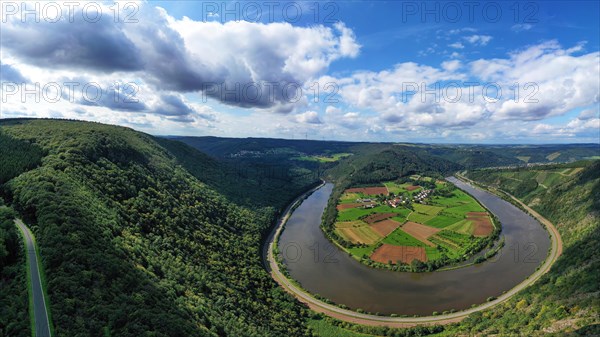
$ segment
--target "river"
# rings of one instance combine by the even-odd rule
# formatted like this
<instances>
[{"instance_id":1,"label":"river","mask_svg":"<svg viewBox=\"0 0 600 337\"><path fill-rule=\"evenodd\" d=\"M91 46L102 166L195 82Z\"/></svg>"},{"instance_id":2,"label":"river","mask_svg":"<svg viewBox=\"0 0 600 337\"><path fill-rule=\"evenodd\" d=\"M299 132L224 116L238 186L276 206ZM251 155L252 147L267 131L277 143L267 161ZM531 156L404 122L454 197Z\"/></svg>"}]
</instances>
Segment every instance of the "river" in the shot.
<instances>
[{"instance_id":1,"label":"river","mask_svg":"<svg viewBox=\"0 0 600 337\"><path fill-rule=\"evenodd\" d=\"M497 256L483 263L453 270L424 273L403 273L371 268L355 260L330 242L320 228L321 217L333 188L331 183L326 184L308 197L291 215L279 240L279 247L291 276L310 292L355 309L359 308L373 313L407 315L431 315L433 311L441 312L452 309L459 310L485 302L488 297L496 297L526 279L546 257L550 244L548 233L536 220L511 204L492 194L474 187L455 178L448 178L451 182L472 195L497 216L502 225L502 234L506 243Z\"/></svg>"}]
</instances>

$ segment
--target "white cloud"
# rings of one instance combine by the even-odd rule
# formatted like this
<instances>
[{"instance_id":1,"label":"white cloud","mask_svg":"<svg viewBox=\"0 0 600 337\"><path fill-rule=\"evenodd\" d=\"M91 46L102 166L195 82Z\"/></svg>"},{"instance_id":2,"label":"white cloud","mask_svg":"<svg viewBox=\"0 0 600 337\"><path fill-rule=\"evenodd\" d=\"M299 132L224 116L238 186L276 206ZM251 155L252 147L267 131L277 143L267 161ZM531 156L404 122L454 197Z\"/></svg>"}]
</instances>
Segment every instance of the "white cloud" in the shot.
<instances>
[{"instance_id":1,"label":"white cloud","mask_svg":"<svg viewBox=\"0 0 600 337\"><path fill-rule=\"evenodd\" d=\"M293 89L302 86L310 79L322 75L336 59L358 56L360 49L353 31L340 22L331 27L320 25L301 28L281 21L265 24L242 21L216 22L195 21L186 17L178 21L164 10L145 3L136 15L139 22L134 24L115 23L108 15L96 23L87 22L76 12L74 22L68 22L68 16L63 16L63 20L53 24L43 21L36 23L32 20L22 22L13 15L7 23L3 23L2 59L15 59L11 64L36 66L42 72L71 71L88 78L109 74L119 79L124 74L137 77L158 91L174 91L182 93L203 91L210 97L226 104L240 107L266 109L278 112L290 112L306 106L306 100L296 100Z\"/></svg>"},{"instance_id":2,"label":"white cloud","mask_svg":"<svg viewBox=\"0 0 600 337\"><path fill-rule=\"evenodd\" d=\"M533 25L526 23L522 24L516 24L511 27L511 30L518 32L527 31L533 28Z\"/></svg>"},{"instance_id":3,"label":"white cloud","mask_svg":"<svg viewBox=\"0 0 600 337\"><path fill-rule=\"evenodd\" d=\"M473 35L469 36L463 37L463 39L470 43L474 45L480 46L484 46L488 44L492 39L492 37L488 35Z\"/></svg>"},{"instance_id":4,"label":"white cloud","mask_svg":"<svg viewBox=\"0 0 600 337\"><path fill-rule=\"evenodd\" d=\"M307 124L322 124L322 122L319 117L318 113L315 111L308 111L303 113L295 115L294 118L296 122Z\"/></svg>"},{"instance_id":5,"label":"white cloud","mask_svg":"<svg viewBox=\"0 0 600 337\"><path fill-rule=\"evenodd\" d=\"M449 44L449 48L450 47L457 49L464 49L464 45L463 44L459 42L454 42L456 43Z\"/></svg>"},{"instance_id":6,"label":"white cloud","mask_svg":"<svg viewBox=\"0 0 600 337\"><path fill-rule=\"evenodd\" d=\"M600 118L600 106L595 106L597 107L590 108L582 111L577 118L580 120L588 120L594 118Z\"/></svg>"},{"instance_id":7,"label":"white cloud","mask_svg":"<svg viewBox=\"0 0 600 337\"><path fill-rule=\"evenodd\" d=\"M398 64L392 68L377 72L358 71L350 76L335 79L328 77L328 81L334 81L339 84L342 102L353 108L374 111L376 115L353 114L345 116L340 109L331 106L326 109L332 124L347 127L343 117L352 117L352 126L367 132L377 131L398 134L409 133L423 137L461 137L460 133L472 140L479 139L483 133L474 131L483 128L489 137L509 137L514 140L526 136L538 125L533 122L553 116L563 115L577 108L598 104L599 85L597 80L600 76L599 52L575 56L571 50L560 47L556 42L551 41L510 53L506 59L480 59L463 65L459 60L444 61L438 68L409 62ZM571 123L570 127L588 130L595 123L583 121L594 118L592 112L587 111ZM494 90L488 90L486 97L483 90L487 84L498 85L503 92L494 103ZM511 87L515 82L519 83L519 96L516 103ZM464 86L466 81L476 81L478 85ZM541 123L535 130L539 133L546 127ZM539 86L532 85L524 86L531 81ZM407 93L416 90L414 96ZM537 102L527 102L526 98ZM537 87L537 93L532 94Z\"/></svg>"}]
</instances>

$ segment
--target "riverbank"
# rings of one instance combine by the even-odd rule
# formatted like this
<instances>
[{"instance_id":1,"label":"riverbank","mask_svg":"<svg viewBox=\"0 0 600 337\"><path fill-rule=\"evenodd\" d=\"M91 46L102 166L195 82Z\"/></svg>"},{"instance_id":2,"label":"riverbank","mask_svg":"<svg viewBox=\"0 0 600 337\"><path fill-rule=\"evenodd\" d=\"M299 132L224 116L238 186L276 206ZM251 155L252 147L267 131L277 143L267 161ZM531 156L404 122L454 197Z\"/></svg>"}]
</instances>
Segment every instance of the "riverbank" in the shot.
<instances>
[{"instance_id":1,"label":"riverbank","mask_svg":"<svg viewBox=\"0 0 600 337\"><path fill-rule=\"evenodd\" d=\"M549 270L560 254L558 250L562 251L562 244L559 244L560 238L557 231L549 231L552 243L552 248L548 258L544 262L536 271L516 286L499 296L495 299L475 307L452 313L433 316L407 317L380 316L360 313L323 302L299 287L295 282L288 279L281 271L274 255L275 237L279 235L292 212L292 206L297 204L299 199L304 199L304 193L287 209L270 237L268 244L268 253L265 257L272 276L282 287L311 309L337 319L357 324L396 327L408 327L427 324L446 324L460 321L472 313L490 308L509 299L521 290L533 283ZM551 229L554 225L546 227ZM549 222L545 219L541 218L545 222Z\"/></svg>"}]
</instances>

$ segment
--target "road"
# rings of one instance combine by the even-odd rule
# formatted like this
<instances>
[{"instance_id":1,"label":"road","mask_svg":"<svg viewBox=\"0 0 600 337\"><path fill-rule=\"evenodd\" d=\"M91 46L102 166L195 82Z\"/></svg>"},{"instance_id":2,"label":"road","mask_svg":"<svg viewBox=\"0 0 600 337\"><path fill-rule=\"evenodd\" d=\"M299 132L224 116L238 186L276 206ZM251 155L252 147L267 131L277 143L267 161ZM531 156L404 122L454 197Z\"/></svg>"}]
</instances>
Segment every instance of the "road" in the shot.
<instances>
[{"instance_id":1,"label":"road","mask_svg":"<svg viewBox=\"0 0 600 337\"><path fill-rule=\"evenodd\" d=\"M32 233L26 225L19 219L15 219L14 221L21 231L25 239L28 265L30 277L31 277L31 289L33 300L33 308L35 324L35 337L51 337L49 321L41 280L39 268L39 263L36 252L36 248Z\"/></svg>"},{"instance_id":2,"label":"road","mask_svg":"<svg viewBox=\"0 0 600 337\"><path fill-rule=\"evenodd\" d=\"M320 301L287 279L280 270L273 254L275 239L283 229L285 223L292 213L292 205L304 199L306 193L295 200L286 210L267 240L267 252L262 257L266 259L265 263L274 280L287 291L312 310L337 319L357 324L376 326L385 326L399 328L421 325L447 324L461 321L472 313L488 309L506 301L523 289L532 284L548 271L562 252L562 241L558 232L552 223L525 205L522 205L541 222L545 224L551 236L552 246L551 252L539 269L522 282L496 299L482 304L476 307L457 312L444 315L413 317L396 317L369 315L345 309Z\"/></svg>"}]
</instances>

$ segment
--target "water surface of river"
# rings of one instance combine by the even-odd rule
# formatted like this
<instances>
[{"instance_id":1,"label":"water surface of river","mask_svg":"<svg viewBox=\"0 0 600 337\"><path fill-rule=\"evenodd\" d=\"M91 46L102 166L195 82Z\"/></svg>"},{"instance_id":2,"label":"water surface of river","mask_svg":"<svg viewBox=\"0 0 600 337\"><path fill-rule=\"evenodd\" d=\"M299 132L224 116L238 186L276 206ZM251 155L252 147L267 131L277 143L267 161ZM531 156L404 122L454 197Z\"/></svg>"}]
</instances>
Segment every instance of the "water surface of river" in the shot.
<instances>
[{"instance_id":1,"label":"water surface of river","mask_svg":"<svg viewBox=\"0 0 600 337\"><path fill-rule=\"evenodd\" d=\"M441 312L452 309L460 310L485 302L488 297L498 296L527 278L546 257L550 244L549 234L536 220L511 204L494 195L476 188L455 178L448 178L452 182L472 195L497 216L502 224L502 234L505 238L505 245L496 257L481 264L453 270L428 273L403 273L371 268L358 262L332 244L325 236L320 228L321 217L333 188L329 182L310 196L294 211L280 237L279 245L291 276L307 290L354 309L360 308L373 313L408 315L429 315L435 311Z\"/></svg>"}]
</instances>

